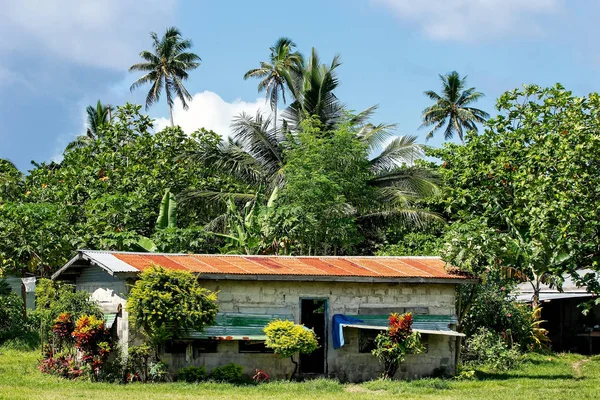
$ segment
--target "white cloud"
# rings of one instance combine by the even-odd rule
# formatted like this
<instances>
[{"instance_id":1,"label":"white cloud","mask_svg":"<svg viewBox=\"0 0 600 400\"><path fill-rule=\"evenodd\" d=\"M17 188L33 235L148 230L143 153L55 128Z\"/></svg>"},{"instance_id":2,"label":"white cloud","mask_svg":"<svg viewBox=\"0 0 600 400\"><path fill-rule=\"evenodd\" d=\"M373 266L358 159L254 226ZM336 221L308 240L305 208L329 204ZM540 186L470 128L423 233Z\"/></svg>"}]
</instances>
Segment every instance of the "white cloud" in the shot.
<instances>
[{"instance_id":1,"label":"white cloud","mask_svg":"<svg viewBox=\"0 0 600 400\"><path fill-rule=\"evenodd\" d=\"M176 0L146 0L142 2L135 0L54 0L50 1L28 0L9 0L2 2L2 11L0 15L0 51L9 52L31 53L37 56L46 52L50 57L74 62L78 64L115 69L123 69L136 60L138 53L150 45L149 31L162 31L174 15Z\"/></svg>"},{"instance_id":2,"label":"white cloud","mask_svg":"<svg viewBox=\"0 0 600 400\"><path fill-rule=\"evenodd\" d=\"M382 4L390 9L400 20L415 24L420 28L427 37L436 40L474 41L505 36L537 35L542 33L543 29L534 19L538 16L545 14L555 14L561 10L564 0L370 0L374 3Z\"/></svg>"},{"instance_id":3,"label":"white cloud","mask_svg":"<svg viewBox=\"0 0 600 400\"><path fill-rule=\"evenodd\" d=\"M190 109L184 110L180 101L177 100L173 111L174 123L180 126L186 133L190 133L200 128L204 128L208 130L212 130L224 137L228 136L230 132L230 126L233 118L244 112L251 115L255 115L257 111L263 112L269 111L268 105L263 98L256 99L254 102L248 102L237 99L230 103L225 101L216 93L209 91L193 94L193 98L188 104ZM158 131L170 125L170 121L168 117L163 117L155 119L155 129Z\"/></svg>"}]
</instances>

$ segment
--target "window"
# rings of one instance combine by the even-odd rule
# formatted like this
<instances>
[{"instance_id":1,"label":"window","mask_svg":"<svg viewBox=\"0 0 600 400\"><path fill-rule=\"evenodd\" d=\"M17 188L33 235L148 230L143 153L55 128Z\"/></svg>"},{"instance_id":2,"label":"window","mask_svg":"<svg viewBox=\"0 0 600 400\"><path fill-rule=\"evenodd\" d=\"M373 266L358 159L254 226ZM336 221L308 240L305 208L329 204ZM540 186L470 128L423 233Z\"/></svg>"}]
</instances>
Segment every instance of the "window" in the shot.
<instances>
[{"instance_id":1,"label":"window","mask_svg":"<svg viewBox=\"0 0 600 400\"><path fill-rule=\"evenodd\" d=\"M218 341L214 340L210 340L198 339L199 340L186 341L170 340L165 343L165 353L176 354L186 354L187 349L190 344L192 345L193 357L197 358L199 353L216 353L218 350Z\"/></svg>"},{"instance_id":2,"label":"window","mask_svg":"<svg viewBox=\"0 0 600 400\"><path fill-rule=\"evenodd\" d=\"M376 348L375 341L376 336L382 331L375 330L364 329L359 329L359 353L370 353ZM423 353L427 353L429 348L429 334L421 334L420 340L421 344L424 348Z\"/></svg>"},{"instance_id":3,"label":"window","mask_svg":"<svg viewBox=\"0 0 600 400\"><path fill-rule=\"evenodd\" d=\"M239 341L239 353L272 353L275 352L271 349L266 347L264 341L253 341L249 340L247 341Z\"/></svg>"},{"instance_id":4,"label":"window","mask_svg":"<svg viewBox=\"0 0 600 400\"><path fill-rule=\"evenodd\" d=\"M381 331L373 329L359 329L359 338L358 343L359 349L359 353L371 353L375 348L375 339Z\"/></svg>"}]
</instances>

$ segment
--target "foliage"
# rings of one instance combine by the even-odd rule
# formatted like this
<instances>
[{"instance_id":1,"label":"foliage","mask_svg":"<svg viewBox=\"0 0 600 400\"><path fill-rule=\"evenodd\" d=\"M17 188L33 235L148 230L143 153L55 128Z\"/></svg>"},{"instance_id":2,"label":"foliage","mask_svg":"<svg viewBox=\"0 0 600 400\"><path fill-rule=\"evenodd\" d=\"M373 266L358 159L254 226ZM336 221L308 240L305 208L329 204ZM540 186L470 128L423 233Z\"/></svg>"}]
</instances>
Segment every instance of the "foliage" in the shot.
<instances>
[{"instance_id":1,"label":"foliage","mask_svg":"<svg viewBox=\"0 0 600 400\"><path fill-rule=\"evenodd\" d=\"M289 320L273 320L263 329L267 337L265 344L266 347L273 349L274 353L279 355L284 358L290 358L295 367L290 379L291 381L297 372L298 366L297 362L293 358L295 354L310 354L319 347L316 335L312 329L308 329Z\"/></svg>"},{"instance_id":2,"label":"foliage","mask_svg":"<svg viewBox=\"0 0 600 400\"><path fill-rule=\"evenodd\" d=\"M244 76L245 80L249 78L257 78L262 79L258 86L259 92L264 90L266 99L270 101L270 107L274 112L273 123L277 124L277 106L280 94L285 105L286 100L285 95L287 88L293 89L295 81L301 73L304 61L303 56L298 52L293 50L296 46L292 39L282 37L278 39L274 46L270 48L271 53L269 62L261 62L259 68L249 70Z\"/></svg>"},{"instance_id":3,"label":"foliage","mask_svg":"<svg viewBox=\"0 0 600 400\"><path fill-rule=\"evenodd\" d=\"M240 186L231 178L180 156L187 152L214 149L219 136L212 131L200 130L188 136L180 128L168 128L156 133L151 133L152 121L146 116L140 114L140 107L128 104L115 110L111 123L99 127L97 138L82 146L69 150L60 163L37 163L16 187L15 194L0 200L0 268L18 276L28 271L35 272L38 276L47 277L67 262L75 248L92 248L102 250L139 250L137 243L142 235L154 241L159 251L215 252L220 242L202 233L202 226L224 212L224 206L216 205L207 206L191 201L178 204L178 228L167 228L159 233L155 228L163 195L166 189L178 196L189 189L238 192Z\"/></svg>"},{"instance_id":4,"label":"foliage","mask_svg":"<svg viewBox=\"0 0 600 400\"><path fill-rule=\"evenodd\" d=\"M446 125L444 136L446 140L451 139L456 133L463 143L463 131L472 131L477 132L477 123L484 123L489 116L486 112L468 105L475 102L483 97L483 93L475 91L474 87L464 90L466 83L466 76L461 79L459 74L455 71L449 74L440 76L442 83L442 94L440 95L433 91L425 91L425 95L436 103L425 109L422 114L423 122L422 127L434 127L427 135L427 140L433 136L434 132Z\"/></svg>"},{"instance_id":5,"label":"foliage","mask_svg":"<svg viewBox=\"0 0 600 400\"><path fill-rule=\"evenodd\" d=\"M512 294L515 285L509 280L492 279L488 277L478 288L472 305L466 315L463 322L463 331L468 338L474 336L480 328L485 328L491 332L501 335L511 348L513 344L524 350L533 344L533 333L532 329L533 319L531 306L517 302Z\"/></svg>"},{"instance_id":6,"label":"foliage","mask_svg":"<svg viewBox=\"0 0 600 400\"><path fill-rule=\"evenodd\" d=\"M600 232L600 214L596 202L600 195L600 118L600 95L594 94L578 98L558 84L550 88L529 85L521 89L504 93L498 100L497 108L501 115L489 120L485 131L479 136L468 134L465 146L447 145L436 154L444 161L441 170L444 181L449 184L447 208L455 215L457 228L448 244L453 255L445 259L461 267L502 268L508 275L534 283L534 306L542 281L560 285L561 275L586 267L596 268L600 255L596 242ZM590 290L595 290L596 281L583 278L579 280L589 285Z\"/></svg>"},{"instance_id":7,"label":"foliage","mask_svg":"<svg viewBox=\"0 0 600 400\"><path fill-rule=\"evenodd\" d=\"M168 370L168 366L165 362L159 361L154 361L149 364L148 378L150 382L165 382L169 380Z\"/></svg>"},{"instance_id":8,"label":"foliage","mask_svg":"<svg viewBox=\"0 0 600 400\"><path fill-rule=\"evenodd\" d=\"M93 316L82 315L76 322L72 335L75 340L75 345L78 351L81 352L83 365L86 364L91 370L93 377L99 377L102 369L112 349L112 345L110 333L104 325L104 319Z\"/></svg>"},{"instance_id":9,"label":"foliage","mask_svg":"<svg viewBox=\"0 0 600 400\"><path fill-rule=\"evenodd\" d=\"M442 238L439 234L427 232L411 232L409 231L400 237L396 244L385 244L377 251L376 255L383 256L439 256L444 243Z\"/></svg>"},{"instance_id":10,"label":"foliage","mask_svg":"<svg viewBox=\"0 0 600 400\"><path fill-rule=\"evenodd\" d=\"M5 202L16 201L24 193L23 188L23 175L16 167L13 163L8 160L0 158L0 205Z\"/></svg>"},{"instance_id":11,"label":"foliage","mask_svg":"<svg viewBox=\"0 0 600 400\"><path fill-rule=\"evenodd\" d=\"M478 329L476 333L466 341L465 350L463 354L463 359L468 365L481 366L485 366L495 370L506 370L514 368L518 365L520 354L517 347L509 348L502 337L498 334L482 327Z\"/></svg>"},{"instance_id":12,"label":"foliage","mask_svg":"<svg viewBox=\"0 0 600 400\"><path fill-rule=\"evenodd\" d=\"M129 382L139 381L146 382L149 377L150 362L152 359L152 348L147 343L143 343L138 346L128 346L128 354L126 368L126 381Z\"/></svg>"},{"instance_id":13,"label":"foliage","mask_svg":"<svg viewBox=\"0 0 600 400\"><path fill-rule=\"evenodd\" d=\"M36 347L39 342L39 337L36 330L35 319L28 315L24 315L24 308L21 296L10 291L9 293L0 295L0 345L5 345L9 344L13 347L29 349Z\"/></svg>"},{"instance_id":14,"label":"foliage","mask_svg":"<svg viewBox=\"0 0 600 400\"><path fill-rule=\"evenodd\" d=\"M274 353L278 354L284 358L291 357L298 353L305 354L309 354L318 348L318 344L316 336L313 330L308 329L303 326L288 320L273 320L263 329L267 337L265 343L266 347L273 349Z\"/></svg>"},{"instance_id":15,"label":"foliage","mask_svg":"<svg viewBox=\"0 0 600 400\"><path fill-rule=\"evenodd\" d=\"M99 319L103 319L103 315L96 301L93 300L87 292L81 291L75 292L73 285L58 282L42 278L37 281L35 293L36 295L36 309L31 313L34 317L39 319L42 327L42 333L45 339L52 336L52 331L56 321L63 314L70 316L71 321L76 321L84 315L93 316Z\"/></svg>"},{"instance_id":16,"label":"foliage","mask_svg":"<svg viewBox=\"0 0 600 400\"><path fill-rule=\"evenodd\" d=\"M73 141L67 145L65 152L72 150L74 148L87 146L92 142L97 139L99 135L102 135L104 127L111 123L110 118L111 114L114 109L111 105L104 105L98 100L96 107L90 106L86 107L87 121L87 130L85 135L80 135Z\"/></svg>"},{"instance_id":17,"label":"foliage","mask_svg":"<svg viewBox=\"0 0 600 400\"><path fill-rule=\"evenodd\" d=\"M127 302L127 309L130 314L130 321L133 327L139 329L149 338L157 355L162 343L190 329L201 331L207 326L214 324L217 311L217 294L201 287L194 276L186 271L173 271L158 267L151 267L140 274L138 279L131 289Z\"/></svg>"},{"instance_id":18,"label":"foliage","mask_svg":"<svg viewBox=\"0 0 600 400\"><path fill-rule=\"evenodd\" d=\"M193 46L189 39L182 39L180 31L175 27L168 27L161 39L154 31L150 34L153 41L153 51L142 51L139 56L145 61L131 66L128 71L141 71L146 74L137 79L131 86L132 90L149 83L151 87L146 97L146 109L158 101L164 88L171 119L171 125L174 126L172 110L175 96L181 101L184 109L188 109L187 101L191 101L192 97L182 83L189 77L188 71L195 69L200 66L200 56L188 51Z\"/></svg>"},{"instance_id":19,"label":"foliage","mask_svg":"<svg viewBox=\"0 0 600 400\"><path fill-rule=\"evenodd\" d=\"M192 366L188 366L190 367L185 367L180 369L177 374L177 380L186 382L191 383L195 383L203 381L207 379L207 374L205 366L198 367Z\"/></svg>"},{"instance_id":20,"label":"foliage","mask_svg":"<svg viewBox=\"0 0 600 400\"><path fill-rule=\"evenodd\" d=\"M225 365L213 368L211 372L211 379L212 379L218 382L224 382L231 383L235 384L243 382L243 375L244 367L241 366L232 362Z\"/></svg>"},{"instance_id":21,"label":"foliage","mask_svg":"<svg viewBox=\"0 0 600 400\"><path fill-rule=\"evenodd\" d=\"M417 354L423 351L420 342L420 333L412 331L412 313L407 313L400 315L396 313L392 313L389 317L389 326L388 330L377 335L375 342L376 347L372 352L384 365L384 370L382 376L385 380L393 378L397 371L400 364L404 361L407 354Z\"/></svg>"}]
</instances>

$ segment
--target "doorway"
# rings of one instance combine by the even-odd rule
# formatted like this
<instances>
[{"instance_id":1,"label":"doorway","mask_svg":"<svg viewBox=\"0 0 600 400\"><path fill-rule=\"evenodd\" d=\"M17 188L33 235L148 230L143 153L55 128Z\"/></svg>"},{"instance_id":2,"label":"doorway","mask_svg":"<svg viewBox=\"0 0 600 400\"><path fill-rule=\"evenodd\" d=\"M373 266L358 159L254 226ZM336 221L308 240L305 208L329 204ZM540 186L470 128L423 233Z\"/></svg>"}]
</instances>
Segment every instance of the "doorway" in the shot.
<instances>
[{"instance_id":1,"label":"doorway","mask_svg":"<svg viewBox=\"0 0 600 400\"><path fill-rule=\"evenodd\" d=\"M300 323L305 325L308 329L313 329L317 337L319 348L310 354L300 354L300 372L310 374L322 374L326 373L327 319L327 299L301 299L300 310Z\"/></svg>"}]
</instances>

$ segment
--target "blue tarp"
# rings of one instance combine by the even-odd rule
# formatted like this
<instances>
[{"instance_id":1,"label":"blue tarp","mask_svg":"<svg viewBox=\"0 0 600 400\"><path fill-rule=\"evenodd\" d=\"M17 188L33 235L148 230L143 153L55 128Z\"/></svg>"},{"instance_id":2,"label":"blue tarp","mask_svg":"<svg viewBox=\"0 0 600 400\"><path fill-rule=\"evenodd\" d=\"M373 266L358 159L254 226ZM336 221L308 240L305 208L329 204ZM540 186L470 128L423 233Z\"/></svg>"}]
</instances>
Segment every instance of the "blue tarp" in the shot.
<instances>
[{"instance_id":1,"label":"blue tarp","mask_svg":"<svg viewBox=\"0 0 600 400\"><path fill-rule=\"evenodd\" d=\"M333 331L332 333L333 345L334 349L338 349L344 345L343 327L342 324L347 324L364 322L362 320L341 314L335 314L332 318Z\"/></svg>"}]
</instances>

